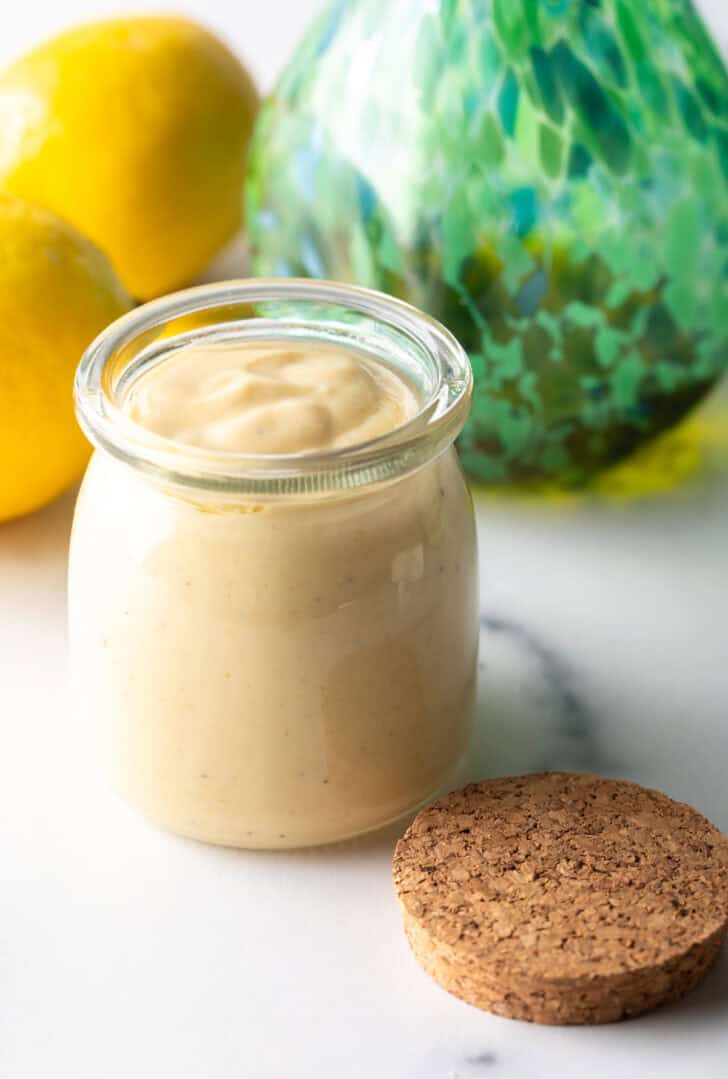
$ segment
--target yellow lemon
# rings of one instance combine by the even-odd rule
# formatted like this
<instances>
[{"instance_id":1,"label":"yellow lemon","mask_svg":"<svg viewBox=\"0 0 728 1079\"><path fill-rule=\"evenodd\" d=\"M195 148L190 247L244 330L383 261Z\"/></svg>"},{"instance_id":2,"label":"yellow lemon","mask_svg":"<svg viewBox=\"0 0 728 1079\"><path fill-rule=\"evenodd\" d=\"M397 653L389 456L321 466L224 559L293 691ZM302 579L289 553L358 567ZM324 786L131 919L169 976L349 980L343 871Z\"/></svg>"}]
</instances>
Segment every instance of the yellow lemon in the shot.
<instances>
[{"instance_id":1,"label":"yellow lemon","mask_svg":"<svg viewBox=\"0 0 728 1079\"><path fill-rule=\"evenodd\" d=\"M0 194L0 520L20 516L47 503L81 475L90 450L75 421L72 394L74 371L83 351L100 330L131 307L131 301L104 254L73 228L51 213L9 196Z\"/></svg>"},{"instance_id":2,"label":"yellow lemon","mask_svg":"<svg viewBox=\"0 0 728 1079\"><path fill-rule=\"evenodd\" d=\"M52 209L86 234L109 256L127 289L138 299L150 298L189 282L241 226L244 165L259 98L253 83L237 59L219 39L193 22L182 18L134 17L87 24L57 35L15 63L0 78L0 188Z\"/></svg>"}]
</instances>

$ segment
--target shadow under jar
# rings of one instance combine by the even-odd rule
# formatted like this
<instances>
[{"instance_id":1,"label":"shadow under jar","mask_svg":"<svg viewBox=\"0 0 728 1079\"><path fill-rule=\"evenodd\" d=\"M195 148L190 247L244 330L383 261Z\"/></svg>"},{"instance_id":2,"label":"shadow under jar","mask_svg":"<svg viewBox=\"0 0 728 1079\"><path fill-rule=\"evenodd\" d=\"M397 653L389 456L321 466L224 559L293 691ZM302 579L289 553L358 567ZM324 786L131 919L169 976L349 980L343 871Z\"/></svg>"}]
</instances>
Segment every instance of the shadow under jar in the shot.
<instances>
[{"instance_id":1,"label":"shadow under jar","mask_svg":"<svg viewBox=\"0 0 728 1079\"><path fill-rule=\"evenodd\" d=\"M69 592L74 704L103 755L114 786L125 799L163 827L201 840L250 848L298 847L340 840L384 825L428 801L453 776L466 748L473 717L478 631L477 557L472 506L453 444L467 416L472 384L467 358L453 337L431 318L382 294L321 282L271 279L196 288L143 306L113 325L90 346L79 367L75 386L79 421L96 448L79 495L71 546ZM190 344L218 345L236 342L334 346L384 362L416 390L418 410L398 428L362 444L330 451L258 456L198 448L152 433L131 420L122 405L137 380Z\"/></svg>"}]
</instances>

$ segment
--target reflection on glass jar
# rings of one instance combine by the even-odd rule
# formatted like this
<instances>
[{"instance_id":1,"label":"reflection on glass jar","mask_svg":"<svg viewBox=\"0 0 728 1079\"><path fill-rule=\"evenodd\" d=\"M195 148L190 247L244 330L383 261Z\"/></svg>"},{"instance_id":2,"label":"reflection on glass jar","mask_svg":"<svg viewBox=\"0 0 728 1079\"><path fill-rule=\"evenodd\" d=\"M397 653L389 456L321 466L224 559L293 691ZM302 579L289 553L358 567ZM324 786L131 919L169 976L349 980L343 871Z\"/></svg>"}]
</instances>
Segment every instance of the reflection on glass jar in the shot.
<instances>
[{"instance_id":1,"label":"reflection on glass jar","mask_svg":"<svg viewBox=\"0 0 728 1079\"><path fill-rule=\"evenodd\" d=\"M453 444L467 414L471 382L466 356L446 331L413 309L374 293L315 283L253 282L195 290L141 308L103 334L83 360L77 380L78 415L97 448L79 496L71 549L70 606L74 693L77 709L99 741L114 784L126 799L162 826L196 838L245 847L292 847L337 840L383 825L431 798L453 774L464 752L472 723L477 642L477 565L472 507ZM404 426L360 446L329 452L257 457L201 450L156 436L132 423L119 406L130 385L174 349L196 341L261 339L338 344L384 358L416 387L421 407Z\"/></svg>"}]
</instances>

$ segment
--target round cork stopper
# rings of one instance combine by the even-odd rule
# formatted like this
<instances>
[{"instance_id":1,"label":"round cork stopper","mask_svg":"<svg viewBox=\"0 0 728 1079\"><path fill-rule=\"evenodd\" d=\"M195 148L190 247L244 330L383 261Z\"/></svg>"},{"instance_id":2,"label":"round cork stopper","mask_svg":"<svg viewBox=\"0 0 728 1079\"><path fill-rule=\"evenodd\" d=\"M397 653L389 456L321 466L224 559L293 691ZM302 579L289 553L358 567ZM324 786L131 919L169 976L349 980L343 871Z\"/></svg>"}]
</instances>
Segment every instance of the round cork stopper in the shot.
<instances>
[{"instance_id":1,"label":"round cork stopper","mask_svg":"<svg viewBox=\"0 0 728 1079\"><path fill-rule=\"evenodd\" d=\"M610 1022L640 1013L683 995L696 985L717 957L728 925L728 840L693 808L632 783L579 774L545 773L485 781L465 787L422 811L396 846L393 871L408 941L421 965L443 988L479 1008L508 1017L549 1024L586 1024Z\"/></svg>"}]
</instances>

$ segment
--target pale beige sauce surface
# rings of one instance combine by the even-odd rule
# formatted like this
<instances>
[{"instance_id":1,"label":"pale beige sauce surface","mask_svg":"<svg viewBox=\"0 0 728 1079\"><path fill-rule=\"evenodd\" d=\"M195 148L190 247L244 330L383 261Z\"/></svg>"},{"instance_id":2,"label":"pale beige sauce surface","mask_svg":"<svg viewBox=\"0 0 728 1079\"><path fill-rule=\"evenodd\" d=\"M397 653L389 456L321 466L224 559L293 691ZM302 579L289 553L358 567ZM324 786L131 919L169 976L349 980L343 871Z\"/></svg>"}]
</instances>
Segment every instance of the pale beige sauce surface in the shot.
<instances>
[{"instance_id":1,"label":"pale beige sauce surface","mask_svg":"<svg viewBox=\"0 0 728 1079\"><path fill-rule=\"evenodd\" d=\"M394 430L415 414L419 403L411 386L391 368L361 355L330 346L271 343L187 345L146 373L128 395L123 408L132 419L149 430L183 444L225 452L273 455L339 449L363 443Z\"/></svg>"}]
</instances>

